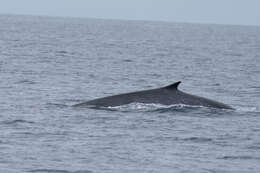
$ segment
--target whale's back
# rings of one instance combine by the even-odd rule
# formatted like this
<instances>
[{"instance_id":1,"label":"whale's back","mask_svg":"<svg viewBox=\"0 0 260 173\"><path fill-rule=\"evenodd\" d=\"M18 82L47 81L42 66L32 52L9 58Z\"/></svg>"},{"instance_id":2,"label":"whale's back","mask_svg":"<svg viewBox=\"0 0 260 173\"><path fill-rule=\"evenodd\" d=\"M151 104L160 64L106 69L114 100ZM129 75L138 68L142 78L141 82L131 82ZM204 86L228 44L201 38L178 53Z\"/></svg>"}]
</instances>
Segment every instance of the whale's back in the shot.
<instances>
[{"instance_id":1,"label":"whale's back","mask_svg":"<svg viewBox=\"0 0 260 173\"><path fill-rule=\"evenodd\" d=\"M97 107L113 107L132 103L136 102L137 103L145 103L149 104L151 103L167 105L181 104L201 106L218 108L227 109L232 109L231 107L222 103L202 97L189 94L178 90L178 85L182 82L178 81L180 82L177 82L162 88L147 90L140 91L115 95L101 98L92 100L82 103L74 105L75 106L86 106L91 105Z\"/></svg>"}]
</instances>

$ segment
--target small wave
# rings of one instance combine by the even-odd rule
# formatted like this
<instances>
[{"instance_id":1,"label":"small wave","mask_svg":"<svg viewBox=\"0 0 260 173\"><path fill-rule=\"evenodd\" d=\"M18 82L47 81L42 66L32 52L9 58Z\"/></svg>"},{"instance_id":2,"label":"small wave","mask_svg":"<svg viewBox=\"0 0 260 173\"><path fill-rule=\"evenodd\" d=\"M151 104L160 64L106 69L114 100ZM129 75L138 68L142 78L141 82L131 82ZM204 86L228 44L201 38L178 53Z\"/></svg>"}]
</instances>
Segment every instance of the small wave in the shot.
<instances>
[{"instance_id":1,"label":"small wave","mask_svg":"<svg viewBox=\"0 0 260 173\"><path fill-rule=\"evenodd\" d=\"M18 81L17 80L16 84L36 84L36 82L26 79Z\"/></svg>"},{"instance_id":2,"label":"small wave","mask_svg":"<svg viewBox=\"0 0 260 173\"><path fill-rule=\"evenodd\" d=\"M157 140L164 141L164 140L179 141L190 142L199 143L203 143L212 142L213 140L212 138L202 137L185 137L187 138L179 137L161 137L161 136L157 138Z\"/></svg>"},{"instance_id":3,"label":"small wave","mask_svg":"<svg viewBox=\"0 0 260 173\"><path fill-rule=\"evenodd\" d=\"M121 61L125 62L133 62L133 60L129 59L125 59Z\"/></svg>"},{"instance_id":4,"label":"small wave","mask_svg":"<svg viewBox=\"0 0 260 173\"><path fill-rule=\"evenodd\" d=\"M219 159L232 160L238 160L236 159L243 160L260 160L260 157L248 156L222 156L224 157L220 157Z\"/></svg>"},{"instance_id":5,"label":"small wave","mask_svg":"<svg viewBox=\"0 0 260 173\"><path fill-rule=\"evenodd\" d=\"M185 138L181 140L187 141L198 142L198 143L203 142L210 142L214 140L212 138L198 137L191 137L189 138Z\"/></svg>"},{"instance_id":6,"label":"small wave","mask_svg":"<svg viewBox=\"0 0 260 173\"><path fill-rule=\"evenodd\" d=\"M88 170L73 171L64 170L50 169L34 169L36 170L31 170L28 172L41 173L92 173L92 171Z\"/></svg>"},{"instance_id":7,"label":"small wave","mask_svg":"<svg viewBox=\"0 0 260 173\"><path fill-rule=\"evenodd\" d=\"M26 123L27 124L32 124L36 122L30 121L19 119L17 119L15 120L4 121L1 123L6 124L18 124L22 123L22 124Z\"/></svg>"},{"instance_id":8,"label":"small wave","mask_svg":"<svg viewBox=\"0 0 260 173\"><path fill-rule=\"evenodd\" d=\"M47 103L46 105L48 108L53 107L60 108L64 108L69 107L69 105L56 103Z\"/></svg>"},{"instance_id":9,"label":"small wave","mask_svg":"<svg viewBox=\"0 0 260 173\"><path fill-rule=\"evenodd\" d=\"M247 147L247 149L258 150L260 150L260 144L258 144L251 146Z\"/></svg>"},{"instance_id":10,"label":"small wave","mask_svg":"<svg viewBox=\"0 0 260 173\"><path fill-rule=\"evenodd\" d=\"M58 51L56 51L56 53L61 54L65 54L69 53L69 52L62 50Z\"/></svg>"},{"instance_id":11,"label":"small wave","mask_svg":"<svg viewBox=\"0 0 260 173\"><path fill-rule=\"evenodd\" d=\"M231 53L224 53L224 55L236 57L240 57L244 55L241 53L235 53L229 52Z\"/></svg>"}]
</instances>

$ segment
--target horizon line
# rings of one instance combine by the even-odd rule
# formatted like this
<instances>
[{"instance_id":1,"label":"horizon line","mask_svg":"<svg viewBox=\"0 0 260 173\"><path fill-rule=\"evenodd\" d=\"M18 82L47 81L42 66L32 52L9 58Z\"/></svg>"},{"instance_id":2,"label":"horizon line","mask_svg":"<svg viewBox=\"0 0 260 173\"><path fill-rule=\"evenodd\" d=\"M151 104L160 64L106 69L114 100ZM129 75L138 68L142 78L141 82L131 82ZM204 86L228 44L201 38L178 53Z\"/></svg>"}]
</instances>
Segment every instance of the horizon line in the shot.
<instances>
[{"instance_id":1,"label":"horizon line","mask_svg":"<svg viewBox=\"0 0 260 173\"><path fill-rule=\"evenodd\" d=\"M189 24L209 25L220 25L231 26L254 27L260 27L260 25L254 24L244 24L220 23L200 22L182 21L163 20L141 19L133 19L117 18L95 17L77 16L56 15L38 14L28 14L22 13L24 14L18 13L4 13L0 12L0 15L13 16L25 16L36 17L40 17L59 18L68 18L81 19L85 19L104 20L109 20L126 21L146 22L155 22L170 23Z\"/></svg>"}]
</instances>

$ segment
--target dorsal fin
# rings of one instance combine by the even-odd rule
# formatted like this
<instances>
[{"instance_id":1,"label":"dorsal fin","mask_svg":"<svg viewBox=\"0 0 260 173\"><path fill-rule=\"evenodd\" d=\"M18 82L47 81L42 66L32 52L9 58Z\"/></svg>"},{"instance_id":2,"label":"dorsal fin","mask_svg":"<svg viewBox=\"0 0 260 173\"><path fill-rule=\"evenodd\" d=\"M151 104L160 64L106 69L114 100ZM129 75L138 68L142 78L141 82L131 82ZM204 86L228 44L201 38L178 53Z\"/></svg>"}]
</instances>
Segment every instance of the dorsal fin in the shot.
<instances>
[{"instance_id":1,"label":"dorsal fin","mask_svg":"<svg viewBox=\"0 0 260 173\"><path fill-rule=\"evenodd\" d=\"M180 81L177 82L172 84L165 87L164 88L172 90L177 90L178 89L178 85L182 82Z\"/></svg>"}]
</instances>

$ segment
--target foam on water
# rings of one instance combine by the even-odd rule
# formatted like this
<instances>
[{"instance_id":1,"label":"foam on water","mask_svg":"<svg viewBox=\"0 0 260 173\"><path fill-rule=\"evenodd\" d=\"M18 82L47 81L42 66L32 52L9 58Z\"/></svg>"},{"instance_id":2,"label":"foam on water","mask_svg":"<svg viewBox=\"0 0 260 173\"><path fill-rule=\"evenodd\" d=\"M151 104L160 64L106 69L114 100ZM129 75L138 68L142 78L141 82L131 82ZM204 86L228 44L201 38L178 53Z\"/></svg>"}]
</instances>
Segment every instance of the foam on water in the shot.
<instances>
[{"instance_id":1,"label":"foam on water","mask_svg":"<svg viewBox=\"0 0 260 173\"><path fill-rule=\"evenodd\" d=\"M259 107L248 107L236 106L235 109L236 111L243 112L249 112L260 113L260 111Z\"/></svg>"},{"instance_id":2,"label":"foam on water","mask_svg":"<svg viewBox=\"0 0 260 173\"><path fill-rule=\"evenodd\" d=\"M109 107L107 108L112 110L127 111L155 111L164 109L165 110L179 109L190 108L200 108L204 106L197 106L181 104L166 105L160 104L150 103L152 104L140 103L132 103L128 104L119 106Z\"/></svg>"}]
</instances>

